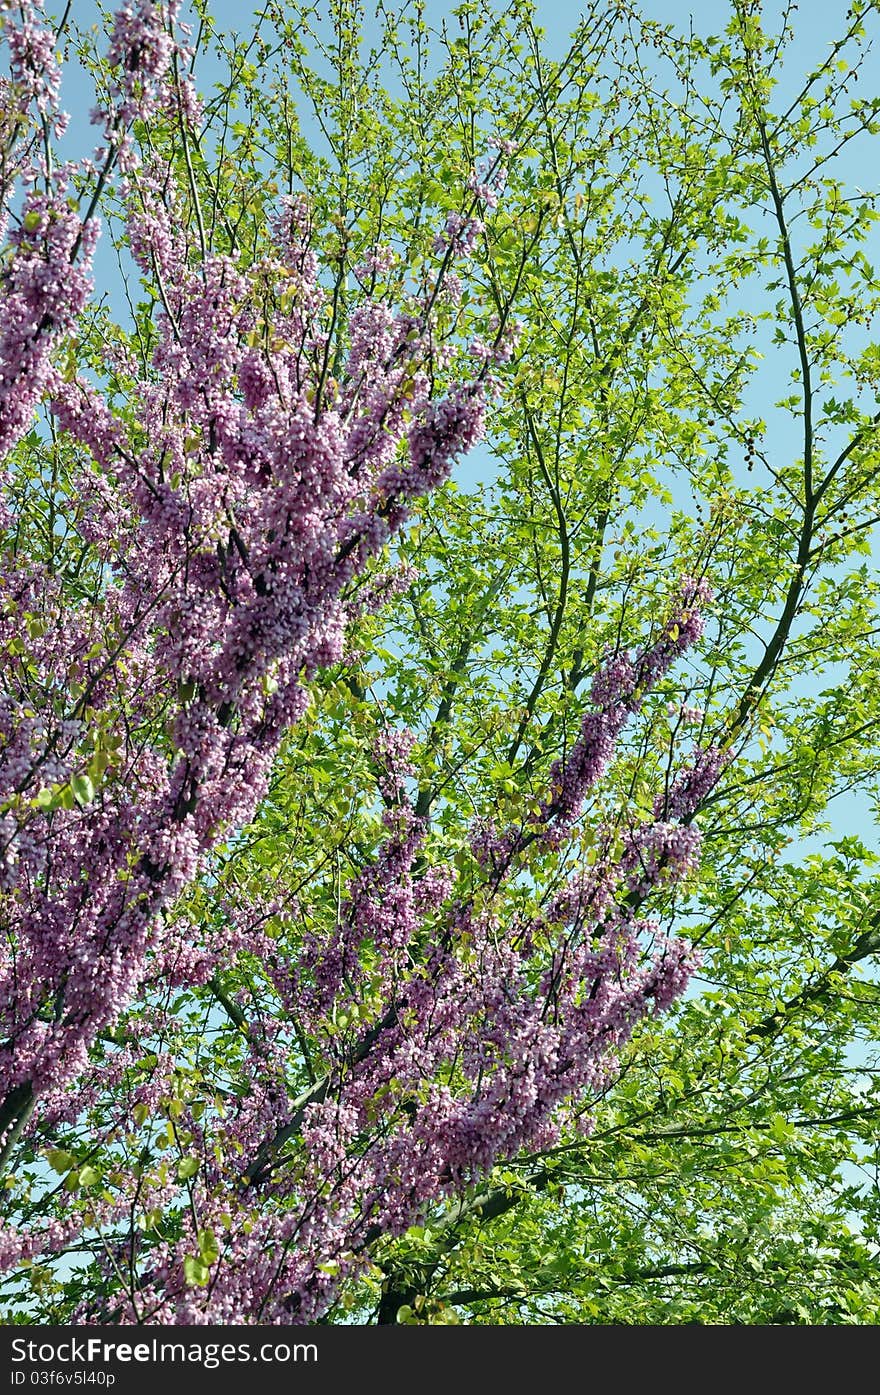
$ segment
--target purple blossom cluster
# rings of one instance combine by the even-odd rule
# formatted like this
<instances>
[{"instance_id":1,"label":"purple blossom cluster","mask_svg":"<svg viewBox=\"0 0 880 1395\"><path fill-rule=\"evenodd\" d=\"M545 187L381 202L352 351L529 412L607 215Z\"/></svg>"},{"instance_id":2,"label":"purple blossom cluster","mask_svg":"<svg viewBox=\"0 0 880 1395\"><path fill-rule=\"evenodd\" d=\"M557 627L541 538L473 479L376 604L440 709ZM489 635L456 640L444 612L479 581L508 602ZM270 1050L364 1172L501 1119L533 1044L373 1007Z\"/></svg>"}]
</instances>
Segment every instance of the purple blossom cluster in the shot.
<instances>
[{"instance_id":1,"label":"purple blossom cluster","mask_svg":"<svg viewBox=\"0 0 880 1395\"><path fill-rule=\"evenodd\" d=\"M31 423L37 406L53 380L51 351L56 340L71 330L91 291L88 267L99 229L94 221L85 227L67 202L68 184L63 174L57 174L51 196L31 189L26 197L19 227L9 235L13 258L5 277L0 314L0 462ZM74 247L80 258L73 264Z\"/></svg>"},{"instance_id":2,"label":"purple blossom cluster","mask_svg":"<svg viewBox=\"0 0 880 1395\"><path fill-rule=\"evenodd\" d=\"M655 800L654 811L656 817L671 816L680 820L690 819L702 805L717 783L725 767L731 759L731 752L714 745L704 749L695 748L692 754L691 763L679 773L668 792Z\"/></svg>"},{"instance_id":3,"label":"purple blossom cluster","mask_svg":"<svg viewBox=\"0 0 880 1395\"><path fill-rule=\"evenodd\" d=\"M23 115L32 106L40 117L57 117L57 103L60 89L61 71L56 59L53 31L42 21L41 14L43 8L41 0L31 0L30 4L21 7L18 14L5 19L5 36L8 47L10 78Z\"/></svg>"},{"instance_id":4,"label":"purple blossom cluster","mask_svg":"<svg viewBox=\"0 0 880 1395\"><path fill-rule=\"evenodd\" d=\"M130 0L114 14L107 59L114 76L110 91L111 109L100 109L94 114L96 121L104 121L106 137L111 138L115 128L128 125L135 119L145 120L169 96L166 81L177 46L173 37L173 27L180 7L179 0Z\"/></svg>"},{"instance_id":5,"label":"purple blossom cluster","mask_svg":"<svg viewBox=\"0 0 880 1395\"><path fill-rule=\"evenodd\" d=\"M626 652L613 654L594 676L590 693L593 709L585 714L578 739L566 759L555 764L551 773L552 794L542 807L542 816L556 826L570 824L580 813L586 796L605 772L616 741L631 716L639 710L644 697L663 677L675 661L700 638L703 628L702 607L712 598L707 583L684 576L671 614L656 642L646 648L633 660Z\"/></svg>"}]
</instances>

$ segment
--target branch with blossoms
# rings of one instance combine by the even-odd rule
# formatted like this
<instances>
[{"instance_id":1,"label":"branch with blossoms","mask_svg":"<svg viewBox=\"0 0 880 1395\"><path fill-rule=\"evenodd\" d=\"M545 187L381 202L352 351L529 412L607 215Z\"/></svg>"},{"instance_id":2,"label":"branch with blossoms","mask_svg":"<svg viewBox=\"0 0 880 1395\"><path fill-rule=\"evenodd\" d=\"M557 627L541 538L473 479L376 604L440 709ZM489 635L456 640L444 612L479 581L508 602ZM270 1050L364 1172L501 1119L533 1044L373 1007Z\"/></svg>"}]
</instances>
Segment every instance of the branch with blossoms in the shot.
<instances>
[{"instance_id":1,"label":"branch with blossoms","mask_svg":"<svg viewBox=\"0 0 880 1395\"><path fill-rule=\"evenodd\" d=\"M459 870L428 855L425 826L407 794L413 772L408 733L388 731L374 751L386 804L380 849L351 885L332 935L310 934L292 959L259 916L229 905L223 932L216 925L178 948L174 983L204 982L242 953L260 968L262 1011L257 1021L236 1013L242 1044L237 1090L226 1098L182 1091L170 1048L145 1074L137 1069L138 1044L125 1044L85 1076L87 1096L106 1099L115 1081L128 1080L117 1109L104 1117L108 1137L130 1136L132 1116L144 1126L138 1142L149 1162L138 1178L138 1208L154 1221L146 1231L125 1230L132 1197L125 1187L89 1211L105 1234L117 1236L116 1262L132 1277L121 1289L108 1269L111 1306L83 1305L81 1320L189 1322L301 1322L319 1319L344 1284L368 1269L377 1245L402 1234L436 1204L466 1191L500 1163L551 1147L567 1121L588 1132L584 1101L599 1096L615 1078L619 1053L642 1017L664 1011L682 992L698 959L681 940L662 941L643 905L689 876L699 855L699 835L692 818L725 764L719 750L696 751L644 822L598 828L591 858L560 887L541 911L511 923L508 893L519 877L554 855L608 769L616 741L651 689L700 636L706 589L687 580L658 637L635 656L612 655L593 681L590 706L567 761L554 767L547 799L502 833L475 825L469 867ZM325 1070L299 1098L290 1092L305 1036ZM170 1043L174 1028L157 1006L145 1019L151 1035ZM74 1223L44 1234L44 1246L68 1246L77 1236ZM7 1236L9 1264L35 1239ZM57 1114L58 1127L75 1122L82 1098ZM102 1163L105 1176L120 1173L111 1144ZM169 1148L165 1118L174 1120Z\"/></svg>"},{"instance_id":2,"label":"branch with blossoms","mask_svg":"<svg viewBox=\"0 0 880 1395\"><path fill-rule=\"evenodd\" d=\"M22 168L23 212L12 235L0 311L0 441L6 455L42 403L83 462L75 482L83 534L108 575L99 608L72 605L56 575L10 554L4 560L6 668L2 716L0 853L7 922L0 971L2 1101L0 1105L0 1151L5 1160L38 1102L43 1120L63 1106L93 1044L137 993L149 958L153 978L176 956L160 914L198 876L204 857L221 838L253 817L281 738L307 707L309 678L341 657L350 585L405 521L410 502L439 485L481 432L491 361L437 399L429 383L437 354L431 314L436 293L395 313L382 300L366 296L350 316L348 352L338 380L328 381L324 300L305 201L290 199L278 211L271 253L248 268L219 253L191 262L169 167L156 159L139 165L131 128L182 100L172 32L177 6L141 2L118 11L110 41L111 108L95 112L106 139L89 171L97 177L84 217L66 199L71 171L53 173L38 157ZM87 303L96 200L113 167L124 174L128 243L136 263L160 288L163 307L150 373L132 376L124 418L87 380L60 373L53 353ZM37 60L52 50L34 4L20 25L6 21L17 91L43 113L53 111L59 89L54 68L36 83ZM269 283L277 292L265 350L252 344Z\"/></svg>"}]
</instances>

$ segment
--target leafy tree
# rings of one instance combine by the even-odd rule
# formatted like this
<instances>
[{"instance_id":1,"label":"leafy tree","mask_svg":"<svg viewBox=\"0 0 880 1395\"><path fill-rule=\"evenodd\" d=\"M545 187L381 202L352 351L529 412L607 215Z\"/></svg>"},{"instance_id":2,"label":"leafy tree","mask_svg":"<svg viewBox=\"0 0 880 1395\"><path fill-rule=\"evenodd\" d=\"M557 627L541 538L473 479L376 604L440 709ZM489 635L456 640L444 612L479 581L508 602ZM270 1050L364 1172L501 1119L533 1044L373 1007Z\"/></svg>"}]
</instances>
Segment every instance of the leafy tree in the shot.
<instances>
[{"instance_id":1,"label":"leafy tree","mask_svg":"<svg viewBox=\"0 0 880 1395\"><path fill-rule=\"evenodd\" d=\"M382 32L368 36L353 0L265 8L248 43L216 35L206 6L187 48L173 8L141 3L116 17L106 56L88 35L51 35L36 6L8 17L3 182L13 217L2 290L0 430L7 454L4 643L4 1255L10 1311L20 1319L284 1321L874 1322L876 1094L873 962L880 940L871 840L835 830L833 799L857 790L866 816L875 803L876 593L869 548L877 507L874 197L843 179L842 154L877 135L878 98L858 96L876 6L855 5L829 55L779 98L794 10L765 25L756 4L735 0L721 38L676 35L620 3L594 6L561 59L548 57L530 5L463 6L439 28L419 3L381 11ZM61 37L95 75L105 144L95 163L58 171L50 154L59 123L53 51ZM97 212L104 214L129 296L130 324L85 303ZM442 482L485 428L480 489ZM202 106L187 76L205 50L229 65Z\"/></svg>"}]
</instances>

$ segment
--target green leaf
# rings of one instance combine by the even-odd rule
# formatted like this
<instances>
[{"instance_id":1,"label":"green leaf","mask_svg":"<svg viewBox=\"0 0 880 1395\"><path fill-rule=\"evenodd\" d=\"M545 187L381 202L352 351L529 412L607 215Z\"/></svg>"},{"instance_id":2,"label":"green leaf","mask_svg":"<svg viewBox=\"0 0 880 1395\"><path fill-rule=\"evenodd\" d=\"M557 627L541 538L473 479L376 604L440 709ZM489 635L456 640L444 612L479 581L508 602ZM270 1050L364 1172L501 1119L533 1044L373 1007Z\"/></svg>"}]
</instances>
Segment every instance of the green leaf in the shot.
<instances>
[{"instance_id":1,"label":"green leaf","mask_svg":"<svg viewBox=\"0 0 880 1395\"><path fill-rule=\"evenodd\" d=\"M205 1265L210 1265L218 1259L220 1252L219 1246L213 1231L209 1228L199 1229L197 1237L200 1256Z\"/></svg>"},{"instance_id":2,"label":"green leaf","mask_svg":"<svg viewBox=\"0 0 880 1395\"><path fill-rule=\"evenodd\" d=\"M46 1155L50 1167L59 1174L68 1172L75 1164L75 1159L73 1155L66 1150L58 1149L50 1149Z\"/></svg>"},{"instance_id":3,"label":"green leaf","mask_svg":"<svg viewBox=\"0 0 880 1395\"><path fill-rule=\"evenodd\" d=\"M95 789L91 778L83 773L72 777L70 783L70 787L77 803L81 806L85 806L91 802L95 794Z\"/></svg>"},{"instance_id":4,"label":"green leaf","mask_svg":"<svg viewBox=\"0 0 880 1395\"><path fill-rule=\"evenodd\" d=\"M184 1259L184 1277L188 1285L203 1287L208 1284L210 1277L210 1271L207 1265L199 1258L188 1254Z\"/></svg>"}]
</instances>

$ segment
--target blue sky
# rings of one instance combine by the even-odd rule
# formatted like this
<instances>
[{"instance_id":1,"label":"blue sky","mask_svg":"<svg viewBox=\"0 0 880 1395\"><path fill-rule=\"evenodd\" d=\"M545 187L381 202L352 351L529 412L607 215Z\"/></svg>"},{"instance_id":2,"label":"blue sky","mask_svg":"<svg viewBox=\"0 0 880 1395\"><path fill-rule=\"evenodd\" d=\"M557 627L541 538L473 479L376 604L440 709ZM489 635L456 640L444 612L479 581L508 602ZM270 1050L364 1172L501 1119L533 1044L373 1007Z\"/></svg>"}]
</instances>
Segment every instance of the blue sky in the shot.
<instances>
[{"instance_id":1,"label":"blue sky","mask_svg":"<svg viewBox=\"0 0 880 1395\"><path fill-rule=\"evenodd\" d=\"M778 75L783 93L795 78L821 59L844 23L845 9L841 0L801 0L795 21L795 39L789 51L785 67ZM678 28L687 28L691 23L701 33L721 32L729 21L730 7L728 0L705 0L697 7L689 0L641 0L640 9L645 16ZM564 0L537 0L536 11L539 22L545 30L549 51L560 56L565 50L569 36L584 14L584 8ZM244 0L212 0L211 9L219 28L230 33L249 34L254 6ZM90 97L86 84L68 76L65 98L78 132L84 132ZM97 20L99 9L97 0L72 0L71 16L78 25L85 27ZM451 16L459 0L426 0L426 17L434 25ZM772 31L784 7L775 0L762 6L766 28ZM365 3L367 33L373 28L370 16L376 9ZM46 0L49 12L59 8L59 0ZM107 9L114 9L113 0L108 0Z\"/></svg>"},{"instance_id":2,"label":"blue sky","mask_svg":"<svg viewBox=\"0 0 880 1395\"><path fill-rule=\"evenodd\" d=\"M833 0L801 0L796 19L795 38L787 53L786 62L776 75L780 85L778 96L791 95L804 73L821 61L844 22L844 5ZM730 0L705 0L697 7L692 0L641 0L640 7L645 16L684 30L692 24L703 33L722 32L729 20ZM62 101L72 118L67 148L74 158L88 153L95 139L87 117L94 98L89 80L72 66L66 70ZM570 34L584 14L584 8L567 0L536 0L537 18L545 30L548 50L555 56L564 54ZM220 30L247 37L251 30L254 5L247 0L212 0L211 11ZM71 0L71 18L78 27L85 30L100 17L99 0ZM111 295L120 296L115 261L99 251L96 266L100 277L111 289ZM459 0L426 0L426 17L433 26L450 17ZM865 176L857 157L844 152L835 172L855 183ZM767 29L773 30L784 7L775 0L762 6ZM198 73L204 90L220 75L210 62L201 61ZM367 34L378 33L374 5L364 4ZM49 13L62 8L62 0L45 0ZM106 9L112 10L117 0L107 0ZM309 127L307 113L303 113L306 131ZM188 0L184 0L184 14L188 8Z\"/></svg>"}]
</instances>

